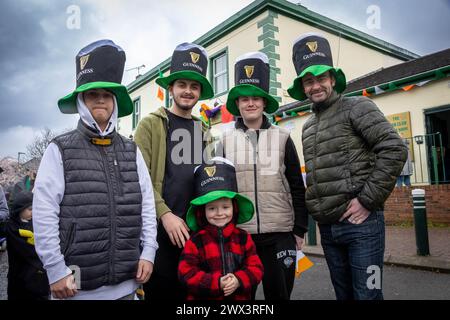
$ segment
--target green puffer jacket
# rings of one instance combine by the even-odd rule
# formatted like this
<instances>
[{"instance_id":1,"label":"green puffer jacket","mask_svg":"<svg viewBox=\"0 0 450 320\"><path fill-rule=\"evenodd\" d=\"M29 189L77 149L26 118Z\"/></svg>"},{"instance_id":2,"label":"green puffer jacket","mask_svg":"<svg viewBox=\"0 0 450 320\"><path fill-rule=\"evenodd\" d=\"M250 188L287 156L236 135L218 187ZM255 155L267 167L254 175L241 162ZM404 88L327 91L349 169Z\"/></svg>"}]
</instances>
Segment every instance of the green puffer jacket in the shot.
<instances>
[{"instance_id":1,"label":"green puffer jacket","mask_svg":"<svg viewBox=\"0 0 450 320\"><path fill-rule=\"evenodd\" d=\"M375 104L369 99L365 97L344 97L335 93L323 104L313 105L313 114L304 125L302 138L307 181L306 202L308 210L314 219L320 223L329 224L336 223L344 213L351 199L357 198L364 207L371 211L383 209L384 203L394 188L397 177L400 173L407 158L407 148L395 130Z\"/></svg>"},{"instance_id":2,"label":"green puffer jacket","mask_svg":"<svg viewBox=\"0 0 450 320\"><path fill-rule=\"evenodd\" d=\"M163 214L171 211L162 197L163 187L163 183L165 174L167 135L169 122L165 107L162 107L151 113L140 121L135 133L135 141L141 151L149 172L152 181L155 201L156 212L158 220ZM205 134L208 128L203 121L202 123L202 129ZM192 116L193 121L201 121L198 117ZM209 134L207 144L211 142Z\"/></svg>"}]
</instances>

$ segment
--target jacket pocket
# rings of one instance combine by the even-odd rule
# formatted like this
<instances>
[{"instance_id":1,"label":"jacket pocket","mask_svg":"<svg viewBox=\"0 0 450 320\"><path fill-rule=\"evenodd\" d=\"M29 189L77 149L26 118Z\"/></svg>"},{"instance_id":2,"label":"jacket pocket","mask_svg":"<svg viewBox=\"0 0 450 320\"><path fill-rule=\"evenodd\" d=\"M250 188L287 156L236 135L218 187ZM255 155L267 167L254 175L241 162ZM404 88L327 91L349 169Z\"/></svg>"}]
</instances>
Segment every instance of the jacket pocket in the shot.
<instances>
[{"instance_id":1,"label":"jacket pocket","mask_svg":"<svg viewBox=\"0 0 450 320\"><path fill-rule=\"evenodd\" d=\"M76 233L76 223L74 222L73 221L70 225L68 232L68 233L64 247L63 252L62 252L65 257L69 254L68 253L74 242Z\"/></svg>"}]
</instances>

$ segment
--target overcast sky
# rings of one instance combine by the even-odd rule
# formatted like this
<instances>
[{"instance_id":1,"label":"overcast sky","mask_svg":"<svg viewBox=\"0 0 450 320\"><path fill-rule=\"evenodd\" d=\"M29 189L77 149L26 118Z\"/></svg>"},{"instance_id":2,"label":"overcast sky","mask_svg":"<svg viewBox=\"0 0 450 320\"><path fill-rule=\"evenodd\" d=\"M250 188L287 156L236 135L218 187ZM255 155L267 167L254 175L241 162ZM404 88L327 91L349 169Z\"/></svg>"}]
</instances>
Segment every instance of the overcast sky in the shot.
<instances>
[{"instance_id":1,"label":"overcast sky","mask_svg":"<svg viewBox=\"0 0 450 320\"><path fill-rule=\"evenodd\" d=\"M26 152L26 146L45 126L57 132L76 126L77 115L62 115L56 105L58 99L72 91L75 86L75 56L82 47L95 40L110 38L124 49L127 56L125 69L145 65L144 73L169 57L178 43L194 41L214 27L252 2L248 0L175 0L166 1L146 0L55 0L51 1L35 0L2 0L0 7L0 73L2 77L0 84L0 157L9 156L17 158L18 152ZM302 0L301 3L309 9L421 55L439 51L450 47L450 38L448 34L450 27L450 0L395 0ZM373 13L366 10L373 5L380 9L380 29L368 29L367 20ZM137 72L133 70L125 73L123 83L127 84L133 80ZM74 11L80 9L80 25L77 29ZM295 3L300 1L290 0Z\"/></svg>"}]
</instances>

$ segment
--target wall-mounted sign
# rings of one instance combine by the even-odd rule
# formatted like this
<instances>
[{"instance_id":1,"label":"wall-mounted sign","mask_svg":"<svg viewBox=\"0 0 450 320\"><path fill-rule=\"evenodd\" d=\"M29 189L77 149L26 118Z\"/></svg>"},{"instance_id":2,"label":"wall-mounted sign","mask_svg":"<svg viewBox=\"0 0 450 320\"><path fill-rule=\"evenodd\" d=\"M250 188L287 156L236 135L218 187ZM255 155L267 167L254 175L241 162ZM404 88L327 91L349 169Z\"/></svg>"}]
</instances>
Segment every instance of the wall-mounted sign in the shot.
<instances>
[{"instance_id":1,"label":"wall-mounted sign","mask_svg":"<svg viewBox=\"0 0 450 320\"><path fill-rule=\"evenodd\" d=\"M412 137L411 123L410 112L402 112L404 113L399 113L390 115L386 115L386 119L390 122L397 131L399 135L403 138L408 139L411 158L411 161L414 161L414 157L413 146L414 145Z\"/></svg>"},{"instance_id":2,"label":"wall-mounted sign","mask_svg":"<svg viewBox=\"0 0 450 320\"><path fill-rule=\"evenodd\" d=\"M410 116L410 112L405 112L401 113L395 114L385 116L387 119L393 126L397 131L402 138L410 138L412 137L411 124Z\"/></svg>"}]
</instances>

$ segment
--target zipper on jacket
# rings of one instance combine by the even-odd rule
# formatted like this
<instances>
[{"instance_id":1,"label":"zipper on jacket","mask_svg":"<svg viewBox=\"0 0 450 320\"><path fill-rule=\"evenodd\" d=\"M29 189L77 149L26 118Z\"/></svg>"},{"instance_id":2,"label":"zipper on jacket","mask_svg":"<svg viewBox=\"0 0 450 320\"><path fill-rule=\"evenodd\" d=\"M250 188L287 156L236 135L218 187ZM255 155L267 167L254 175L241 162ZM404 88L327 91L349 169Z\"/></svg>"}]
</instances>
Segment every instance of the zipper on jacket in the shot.
<instances>
[{"instance_id":1,"label":"zipper on jacket","mask_svg":"<svg viewBox=\"0 0 450 320\"><path fill-rule=\"evenodd\" d=\"M108 187L108 192L110 204L110 221L111 225L110 236L109 264L110 268L109 269L109 277L108 277L110 285L114 283L115 273L114 263L115 257L115 249L116 222L115 216L116 210L114 198L114 194L111 189L110 168L107 157L107 152L104 147L100 147L102 150L101 155L102 153L102 159L105 166L106 171L106 175Z\"/></svg>"},{"instance_id":2,"label":"zipper on jacket","mask_svg":"<svg viewBox=\"0 0 450 320\"><path fill-rule=\"evenodd\" d=\"M227 273L225 260L224 245L223 231L222 228L218 228L219 242L219 244L220 248L222 265L223 275L226 275Z\"/></svg>"},{"instance_id":3,"label":"zipper on jacket","mask_svg":"<svg viewBox=\"0 0 450 320\"><path fill-rule=\"evenodd\" d=\"M257 137L256 141L256 145L254 147L254 153L253 151L254 159L254 185L255 201L255 205L257 228L257 234L261 233L260 232L260 218L259 214L258 197L258 193L257 180L258 182L257 175L257 162L259 151L258 153L258 148L259 132L256 132ZM248 137L247 135L247 139L249 139ZM250 143L251 145L251 140Z\"/></svg>"},{"instance_id":4,"label":"zipper on jacket","mask_svg":"<svg viewBox=\"0 0 450 320\"><path fill-rule=\"evenodd\" d=\"M123 185L122 187L123 182L121 176L120 169L118 165L117 157L115 155L114 160L114 170L116 177L117 187L119 196L123 196Z\"/></svg>"},{"instance_id":5,"label":"zipper on jacket","mask_svg":"<svg viewBox=\"0 0 450 320\"><path fill-rule=\"evenodd\" d=\"M319 194L317 191L317 179L316 174L317 166L316 168L317 150L317 135L319 126L320 118L319 114L318 113L316 114L317 122L316 129L314 135L313 155L313 164L314 168L312 173L313 181L313 185L315 186L316 190L316 194L319 199Z\"/></svg>"},{"instance_id":6,"label":"zipper on jacket","mask_svg":"<svg viewBox=\"0 0 450 320\"><path fill-rule=\"evenodd\" d=\"M166 149L165 151L167 155L168 141L168 135L170 127L168 117L166 120L163 118L162 118L163 123L165 121L165 126L164 124L165 129L166 143ZM165 180L164 178L166 170L166 162L164 159L164 174L161 185L161 197L163 197L164 196ZM158 217L158 224L160 219Z\"/></svg>"},{"instance_id":7,"label":"zipper on jacket","mask_svg":"<svg viewBox=\"0 0 450 320\"><path fill-rule=\"evenodd\" d=\"M258 197L257 178L257 166L255 162L254 167L254 176L255 194L255 207L257 222L257 232L259 235L260 231L260 224L258 202Z\"/></svg>"}]
</instances>

